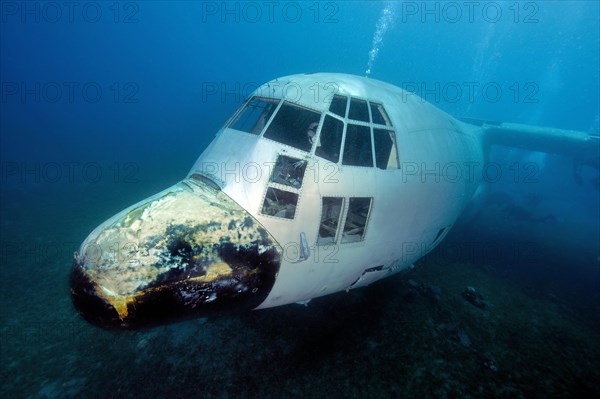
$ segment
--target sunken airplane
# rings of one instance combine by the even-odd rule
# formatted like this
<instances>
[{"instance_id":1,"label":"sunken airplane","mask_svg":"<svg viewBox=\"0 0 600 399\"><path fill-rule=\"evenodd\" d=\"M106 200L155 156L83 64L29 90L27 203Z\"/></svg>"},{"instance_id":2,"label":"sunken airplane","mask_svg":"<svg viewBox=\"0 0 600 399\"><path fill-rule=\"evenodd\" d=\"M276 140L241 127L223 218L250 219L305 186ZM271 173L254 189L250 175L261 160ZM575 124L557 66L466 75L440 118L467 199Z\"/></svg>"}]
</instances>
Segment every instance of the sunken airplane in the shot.
<instances>
[{"instance_id":1,"label":"sunken airplane","mask_svg":"<svg viewBox=\"0 0 600 399\"><path fill-rule=\"evenodd\" d=\"M186 179L122 211L97 227L84 241L75 256L70 285L74 305L85 319L100 327L129 329L159 324L189 317L213 315L236 310L261 309L299 302L345 290L361 287L406 269L441 242L460 215L486 189L481 172L491 145L498 144L573 156L577 160L598 152L599 138L580 132L505 123L458 120L413 94L384 82L348 74L321 73L294 75L276 79L259 87L231 117L193 166Z\"/></svg>"}]
</instances>

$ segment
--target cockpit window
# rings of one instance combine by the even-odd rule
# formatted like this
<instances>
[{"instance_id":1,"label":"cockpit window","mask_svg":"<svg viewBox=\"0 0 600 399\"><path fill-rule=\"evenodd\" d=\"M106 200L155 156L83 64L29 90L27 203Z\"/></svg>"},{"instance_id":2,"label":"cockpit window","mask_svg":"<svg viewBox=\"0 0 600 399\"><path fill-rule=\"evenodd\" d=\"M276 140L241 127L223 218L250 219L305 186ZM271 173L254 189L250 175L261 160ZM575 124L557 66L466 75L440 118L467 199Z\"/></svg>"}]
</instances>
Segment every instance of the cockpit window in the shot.
<instances>
[{"instance_id":1,"label":"cockpit window","mask_svg":"<svg viewBox=\"0 0 600 399\"><path fill-rule=\"evenodd\" d=\"M372 118L373 123L383 125L392 126L391 122L385 110L381 104L374 103L370 103Z\"/></svg>"},{"instance_id":2,"label":"cockpit window","mask_svg":"<svg viewBox=\"0 0 600 399\"><path fill-rule=\"evenodd\" d=\"M339 156L344 126L343 122L329 115L326 115L323 126L321 130L319 142L315 151L315 155L335 163L339 162Z\"/></svg>"},{"instance_id":3,"label":"cockpit window","mask_svg":"<svg viewBox=\"0 0 600 399\"><path fill-rule=\"evenodd\" d=\"M270 182L281 184L298 189L301 187L307 163L306 161L281 155L279 155L270 178Z\"/></svg>"},{"instance_id":4,"label":"cockpit window","mask_svg":"<svg viewBox=\"0 0 600 399\"><path fill-rule=\"evenodd\" d=\"M396 169L399 167L395 139L394 131L374 128L373 133L375 148L375 156L377 168L384 169Z\"/></svg>"},{"instance_id":5,"label":"cockpit window","mask_svg":"<svg viewBox=\"0 0 600 399\"><path fill-rule=\"evenodd\" d=\"M317 112L285 102L284 102L264 134L264 137L296 148L308 152L312 146L313 136L315 135L321 115Z\"/></svg>"},{"instance_id":6,"label":"cockpit window","mask_svg":"<svg viewBox=\"0 0 600 399\"><path fill-rule=\"evenodd\" d=\"M380 169L399 169L399 162L396 141L396 133L388 114L382 104L357 98L334 95L328 111L325 116L321 130L318 145L315 151L315 155L333 162L339 162L340 150L343 154L342 165L371 167L375 166ZM343 149L339 150L343 138L344 143ZM338 115L345 119L339 119L332 114ZM373 164L373 154L376 158Z\"/></svg>"},{"instance_id":7,"label":"cockpit window","mask_svg":"<svg viewBox=\"0 0 600 399\"><path fill-rule=\"evenodd\" d=\"M298 194L282 190L272 187L268 187L261 212L264 214L277 217L289 219L294 219L296 208L298 200Z\"/></svg>"},{"instance_id":8,"label":"cockpit window","mask_svg":"<svg viewBox=\"0 0 600 399\"><path fill-rule=\"evenodd\" d=\"M322 197L321 219L318 233L317 244L320 245L333 244L336 240L336 234L342 212L343 198L337 197Z\"/></svg>"},{"instance_id":9,"label":"cockpit window","mask_svg":"<svg viewBox=\"0 0 600 399\"><path fill-rule=\"evenodd\" d=\"M330 106L329 111L344 118L346 115L346 113L347 97L339 95L334 95Z\"/></svg>"},{"instance_id":10,"label":"cockpit window","mask_svg":"<svg viewBox=\"0 0 600 399\"><path fill-rule=\"evenodd\" d=\"M229 126L234 129L258 135L261 133L277 106L279 100L258 97L254 97L244 104L243 108Z\"/></svg>"},{"instance_id":11,"label":"cockpit window","mask_svg":"<svg viewBox=\"0 0 600 399\"><path fill-rule=\"evenodd\" d=\"M365 197L355 197L349 199L348 210L342 236L342 243L362 241L364 238L365 230L371 206L371 198Z\"/></svg>"},{"instance_id":12,"label":"cockpit window","mask_svg":"<svg viewBox=\"0 0 600 399\"><path fill-rule=\"evenodd\" d=\"M347 126L343 154L343 158L342 162L344 165L373 167L371 136L371 128L368 126L349 124Z\"/></svg>"},{"instance_id":13,"label":"cockpit window","mask_svg":"<svg viewBox=\"0 0 600 399\"><path fill-rule=\"evenodd\" d=\"M244 104L229 122L228 127L264 137L307 152L314 148L315 155L335 163L339 162L342 154L342 164L351 166L376 167L380 169L399 169L399 163L395 130L387 113L382 104L341 95L334 95L328 111L320 127L321 113L284 101L278 109L281 100L263 97L253 97ZM301 183L301 179L296 179L292 176L286 185L296 188L296 183ZM284 157L277 161L287 161ZM342 140L344 144L342 151Z\"/></svg>"},{"instance_id":14,"label":"cockpit window","mask_svg":"<svg viewBox=\"0 0 600 399\"><path fill-rule=\"evenodd\" d=\"M300 188L301 188L307 164L307 161L279 154L270 177L265 196L261 210L262 214L281 218L290 219L294 218L298 201Z\"/></svg>"},{"instance_id":15,"label":"cockpit window","mask_svg":"<svg viewBox=\"0 0 600 399\"><path fill-rule=\"evenodd\" d=\"M370 122L368 109L366 101L361 99L351 98L350 106L348 118L359 121Z\"/></svg>"}]
</instances>

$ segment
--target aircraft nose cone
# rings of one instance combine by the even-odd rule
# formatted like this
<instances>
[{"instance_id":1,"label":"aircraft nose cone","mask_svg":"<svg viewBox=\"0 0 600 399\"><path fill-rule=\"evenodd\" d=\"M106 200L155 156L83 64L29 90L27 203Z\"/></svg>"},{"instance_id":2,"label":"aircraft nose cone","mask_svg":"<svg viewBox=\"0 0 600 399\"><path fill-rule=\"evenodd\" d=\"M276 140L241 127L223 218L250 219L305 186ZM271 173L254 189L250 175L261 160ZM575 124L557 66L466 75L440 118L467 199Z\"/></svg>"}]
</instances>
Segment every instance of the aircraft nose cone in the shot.
<instances>
[{"instance_id":1,"label":"aircraft nose cone","mask_svg":"<svg viewBox=\"0 0 600 399\"><path fill-rule=\"evenodd\" d=\"M83 243L75 257L70 283L73 303L84 319L100 327L129 329L153 325L190 317L211 315L229 311L255 308L264 300L273 286L280 263L280 248L272 236L247 212L225 194L197 179L190 178L117 214L95 229Z\"/></svg>"}]
</instances>

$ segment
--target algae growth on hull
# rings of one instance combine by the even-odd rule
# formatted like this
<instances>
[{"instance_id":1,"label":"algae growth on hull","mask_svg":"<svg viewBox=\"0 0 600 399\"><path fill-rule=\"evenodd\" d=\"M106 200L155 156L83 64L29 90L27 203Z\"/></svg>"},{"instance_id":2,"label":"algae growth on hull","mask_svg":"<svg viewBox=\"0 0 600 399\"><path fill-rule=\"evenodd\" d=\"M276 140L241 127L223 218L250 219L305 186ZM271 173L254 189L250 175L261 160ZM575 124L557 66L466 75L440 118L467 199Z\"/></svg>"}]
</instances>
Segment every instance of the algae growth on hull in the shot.
<instances>
[{"instance_id":1,"label":"algae growth on hull","mask_svg":"<svg viewBox=\"0 0 600 399\"><path fill-rule=\"evenodd\" d=\"M221 191L207 185L201 180L190 178L119 213L95 229L84 242L76 255L71 281L74 303L85 318L101 325L128 327L164 321L187 315L205 315L216 311L254 308L264 300L272 287L279 265L279 250L276 242L262 226L248 213Z\"/></svg>"}]
</instances>

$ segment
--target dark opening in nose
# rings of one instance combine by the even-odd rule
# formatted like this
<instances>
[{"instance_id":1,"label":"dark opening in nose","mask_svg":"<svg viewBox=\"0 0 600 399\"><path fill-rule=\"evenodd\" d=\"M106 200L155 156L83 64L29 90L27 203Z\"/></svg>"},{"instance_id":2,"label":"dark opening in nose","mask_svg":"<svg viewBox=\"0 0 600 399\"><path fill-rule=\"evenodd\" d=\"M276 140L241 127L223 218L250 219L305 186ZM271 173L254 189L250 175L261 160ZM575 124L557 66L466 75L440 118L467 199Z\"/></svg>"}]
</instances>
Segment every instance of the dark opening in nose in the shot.
<instances>
[{"instance_id":1,"label":"dark opening in nose","mask_svg":"<svg viewBox=\"0 0 600 399\"><path fill-rule=\"evenodd\" d=\"M75 260L70 278L71 294L73 303L80 315L87 321L98 326L108 328L120 328L122 323L116 310L106 299L102 297L96 292L96 288L82 270Z\"/></svg>"},{"instance_id":2,"label":"dark opening in nose","mask_svg":"<svg viewBox=\"0 0 600 399\"><path fill-rule=\"evenodd\" d=\"M232 272L213 276L208 274L192 277L184 270L157 277L154 282L138 290L134 294L110 298L102 293L102 287L91 281L85 272L82 261L75 261L71 276L71 290L73 303L84 319L97 326L110 329L132 329L157 325L193 317L211 316L236 311L250 310L262 303L272 288L279 268L279 254L274 248L261 252L257 245L246 248L237 248L228 242L218 247L220 257Z\"/></svg>"}]
</instances>

